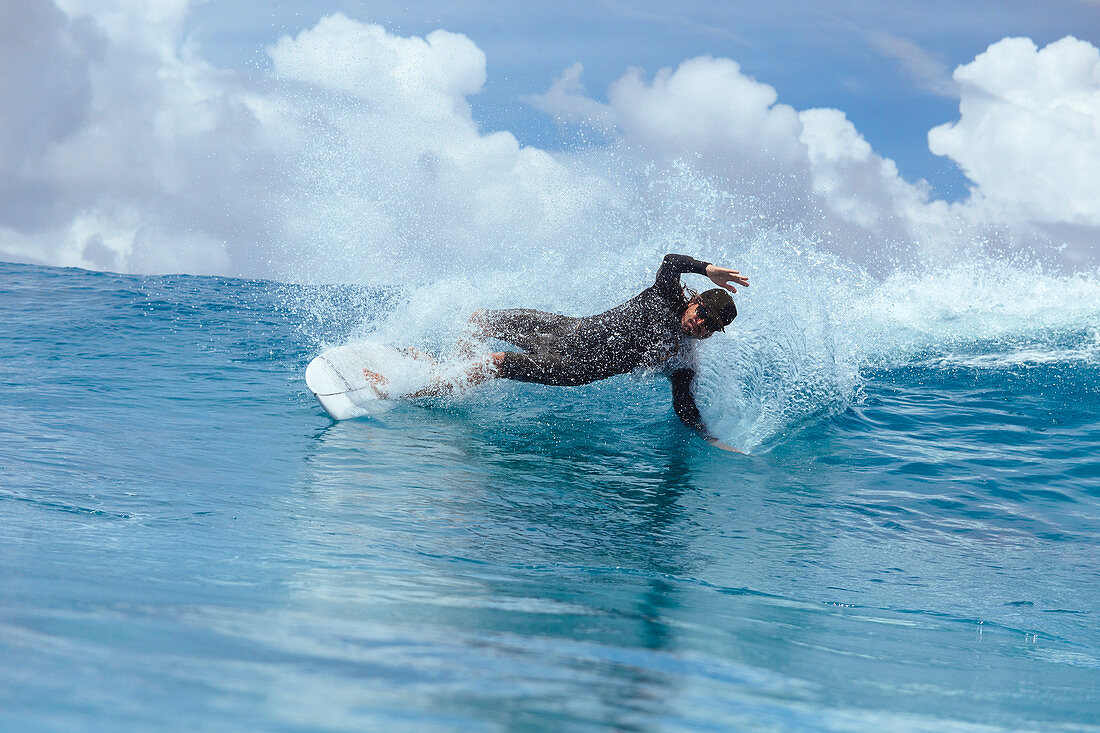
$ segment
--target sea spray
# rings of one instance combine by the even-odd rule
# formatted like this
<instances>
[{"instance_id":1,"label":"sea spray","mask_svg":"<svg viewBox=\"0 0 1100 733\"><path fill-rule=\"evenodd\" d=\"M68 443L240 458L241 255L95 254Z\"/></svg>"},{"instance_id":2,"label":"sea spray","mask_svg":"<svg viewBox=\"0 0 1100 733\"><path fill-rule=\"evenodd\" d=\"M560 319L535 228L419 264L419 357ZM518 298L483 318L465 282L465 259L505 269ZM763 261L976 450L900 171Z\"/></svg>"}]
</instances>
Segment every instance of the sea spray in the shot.
<instances>
[{"instance_id":1,"label":"sea spray","mask_svg":"<svg viewBox=\"0 0 1100 733\"><path fill-rule=\"evenodd\" d=\"M322 347L362 339L420 348L446 359L462 334L470 313L479 308L526 307L572 315L598 314L648 287L664 253L680 252L747 272L753 284L737 294L740 317L727 332L698 344L696 396L707 423L722 440L750 450L767 450L805 425L844 411L859 395L864 372L918 359L987 349L991 341L1050 344L1068 329L1072 336L1059 349L1089 350L1086 334L1100 325L1100 280L1095 273L1064 274L1021 255L989 255L979 243L954 257L902 256L892 263L861 264L834 252L836 243L801 219L782 219L794 211L789 201L747 193L718 178L704 176L684 161L664 168L602 153L589 178L615 184L577 193L576 201L588 201L560 220L560 238L552 240L539 217L528 237L506 216L458 241L440 242L446 226L431 234L420 227L432 211L418 211L415 199L374 202L420 222L394 241L352 240L357 218L344 193L304 214L302 227L346 232L329 242L317 235L309 252L299 254L304 280L361 280L357 286L297 288L290 308L300 313L304 331ZM373 181L339 175L318 178L319 202L330 198L332 185L370 192ZM324 165L354 166L354 158L326 156ZM906 248L886 241L877 250L903 253ZM684 284L707 288L705 280L687 276Z\"/></svg>"}]
</instances>

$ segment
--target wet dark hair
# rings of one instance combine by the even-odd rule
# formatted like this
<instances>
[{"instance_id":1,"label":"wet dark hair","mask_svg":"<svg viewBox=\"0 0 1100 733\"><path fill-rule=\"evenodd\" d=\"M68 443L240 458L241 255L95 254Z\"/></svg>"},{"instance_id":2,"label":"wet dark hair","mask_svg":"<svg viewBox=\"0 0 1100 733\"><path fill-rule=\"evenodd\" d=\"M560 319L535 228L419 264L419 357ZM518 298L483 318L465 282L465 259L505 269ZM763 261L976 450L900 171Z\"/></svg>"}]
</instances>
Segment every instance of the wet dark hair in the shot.
<instances>
[{"instance_id":1,"label":"wet dark hair","mask_svg":"<svg viewBox=\"0 0 1100 733\"><path fill-rule=\"evenodd\" d=\"M684 285L681 285L683 302L679 309L679 315L682 315L689 305L693 302L698 302L699 292L694 289Z\"/></svg>"}]
</instances>

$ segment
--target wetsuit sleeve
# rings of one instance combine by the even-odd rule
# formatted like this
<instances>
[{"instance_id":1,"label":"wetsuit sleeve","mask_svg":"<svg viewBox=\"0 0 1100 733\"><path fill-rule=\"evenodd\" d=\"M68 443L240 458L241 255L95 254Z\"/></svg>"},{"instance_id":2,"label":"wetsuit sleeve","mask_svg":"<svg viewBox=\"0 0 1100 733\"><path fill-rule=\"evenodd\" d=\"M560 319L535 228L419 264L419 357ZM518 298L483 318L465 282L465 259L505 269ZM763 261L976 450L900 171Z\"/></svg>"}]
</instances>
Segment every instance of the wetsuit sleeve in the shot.
<instances>
[{"instance_id":1,"label":"wetsuit sleeve","mask_svg":"<svg viewBox=\"0 0 1100 733\"><path fill-rule=\"evenodd\" d=\"M706 440L712 437L703 422L692 393L691 388L695 373L693 369L684 368L673 371L669 376L672 387L673 405L675 412L684 424L696 431Z\"/></svg>"},{"instance_id":2,"label":"wetsuit sleeve","mask_svg":"<svg viewBox=\"0 0 1100 733\"><path fill-rule=\"evenodd\" d=\"M686 273L705 275L708 264L685 255L675 254L667 254L664 259L656 275L655 286L662 296L672 299L678 298L680 294L680 285L679 278L681 274Z\"/></svg>"}]
</instances>

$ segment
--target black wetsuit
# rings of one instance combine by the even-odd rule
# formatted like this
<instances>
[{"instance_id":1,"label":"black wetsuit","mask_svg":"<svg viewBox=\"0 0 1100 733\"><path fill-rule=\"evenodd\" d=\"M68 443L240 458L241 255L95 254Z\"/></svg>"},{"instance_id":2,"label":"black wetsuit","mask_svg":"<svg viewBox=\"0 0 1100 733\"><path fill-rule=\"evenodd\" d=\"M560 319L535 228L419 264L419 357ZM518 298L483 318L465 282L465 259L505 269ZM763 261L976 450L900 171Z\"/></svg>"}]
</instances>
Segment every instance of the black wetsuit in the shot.
<instances>
[{"instance_id":1,"label":"black wetsuit","mask_svg":"<svg viewBox=\"0 0 1100 733\"><path fill-rule=\"evenodd\" d=\"M708 264L683 255L669 254L664 258L653 285L625 303L600 314L586 317L571 317L525 309L486 311L481 324L487 335L518 346L523 352L505 352L500 373L502 378L553 385L574 386L629 372L637 368L664 366L672 384L674 409L683 422L704 435L708 435L691 392L694 369L682 364L669 369L669 363L683 348L687 336L681 325L681 315L687 304L679 280L682 273L704 274Z\"/></svg>"}]
</instances>

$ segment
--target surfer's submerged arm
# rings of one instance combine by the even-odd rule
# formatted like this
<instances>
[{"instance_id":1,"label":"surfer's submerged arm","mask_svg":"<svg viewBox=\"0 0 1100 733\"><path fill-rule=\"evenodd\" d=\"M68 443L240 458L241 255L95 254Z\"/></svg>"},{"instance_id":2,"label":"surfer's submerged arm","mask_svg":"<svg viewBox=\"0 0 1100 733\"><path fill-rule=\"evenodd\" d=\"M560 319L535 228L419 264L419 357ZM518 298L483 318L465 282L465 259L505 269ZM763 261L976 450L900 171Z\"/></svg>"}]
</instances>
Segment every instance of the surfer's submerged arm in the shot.
<instances>
[{"instance_id":1,"label":"surfer's submerged arm","mask_svg":"<svg viewBox=\"0 0 1100 733\"><path fill-rule=\"evenodd\" d=\"M705 439L712 438L704 424L691 390L695 370L683 367L672 372L669 377L672 386L673 406L677 415L685 425L699 433Z\"/></svg>"},{"instance_id":2,"label":"surfer's submerged arm","mask_svg":"<svg viewBox=\"0 0 1100 733\"><path fill-rule=\"evenodd\" d=\"M708 431L704 423L692 393L692 384L695 374L694 370L689 368L682 368L672 372L669 376L672 385L673 401L674 410L683 423L698 433L702 438L713 446L728 451L738 453L742 452L722 442Z\"/></svg>"}]
</instances>

